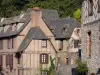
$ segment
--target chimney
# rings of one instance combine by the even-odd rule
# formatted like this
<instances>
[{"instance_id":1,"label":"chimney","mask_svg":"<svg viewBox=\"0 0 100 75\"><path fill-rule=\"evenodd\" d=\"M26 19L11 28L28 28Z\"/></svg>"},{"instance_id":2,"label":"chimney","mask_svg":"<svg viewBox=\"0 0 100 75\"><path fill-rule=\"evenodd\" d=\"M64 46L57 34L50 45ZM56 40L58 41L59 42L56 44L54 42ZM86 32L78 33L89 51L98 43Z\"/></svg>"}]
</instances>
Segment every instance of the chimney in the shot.
<instances>
[{"instance_id":1,"label":"chimney","mask_svg":"<svg viewBox=\"0 0 100 75\"><path fill-rule=\"evenodd\" d=\"M38 7L33 7L32 10L33 10L32 13L32 27L38 26L38 24L41 18L41 9Z\"/></svg>"},{"instance_id":2,"label":"chimney","mask_svg":"<svg viewBox=\"0 0 100 75\"><path fill-rule=\"evenodd\" d=\"M33 10L35 10L39 11L40 9L40 7L33 7Z\"/></svg>"}]
</instances>

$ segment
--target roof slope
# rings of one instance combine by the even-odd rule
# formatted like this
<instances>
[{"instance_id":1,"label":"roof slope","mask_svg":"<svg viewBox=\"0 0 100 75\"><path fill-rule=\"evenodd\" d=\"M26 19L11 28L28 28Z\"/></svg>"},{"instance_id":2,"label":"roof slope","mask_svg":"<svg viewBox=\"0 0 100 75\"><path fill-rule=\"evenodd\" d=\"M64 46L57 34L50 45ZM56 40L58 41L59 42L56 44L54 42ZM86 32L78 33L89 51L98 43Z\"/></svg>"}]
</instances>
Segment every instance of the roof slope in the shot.
<instances>
[{"instance_id":1,"label":"roof slope","mask_svg":"<svg viewBox=\"0 0 100 75\"><path fill-rule=\"evenodd\" d=\"M6 25L10 25L10 26L6 32L2 31L1 33L0 31L0 38L5 37L13 36L16 35L22 31L27 25L30 21L31 19L31 14L30 13L26 13L22 16L24 17L21 17L22 15L14 17L9 18L5 18L1 23L0 21L0 25L1 27L5 25L6 27ZM21 27L21 28L15 31L12 31L12 23L24 23Z\"/></svg>"},{"instance_id":2,"label":"roof slope","mask_svg":"<svg viewBox=\"0 0 100 75\"><path fill-rule=\"evenodd\" d=\"M75 28L80 27L82 26L78 23L79 22L74 19L68 18L64 18L62 19L58 19L54 21L51 21L50 25L49 26L49 27L52 31L55 36L56 40L57 39L63 38L61 39L66 38L70 38L74 29Z\"/></svg>"},{"instance_id":3,"label":"roof slope","mask_svg":"<svg viewBox=\"0 0 100 75\"><path fill-rule=\"evenodd\" d=\"M29 44L32 40L32 39L37 40L47 40L47 37L46 36L39 27L32 27L29 31L25 38L21 44L17 52L20 52L26 49Z\"/></svg>"}]
</instances>

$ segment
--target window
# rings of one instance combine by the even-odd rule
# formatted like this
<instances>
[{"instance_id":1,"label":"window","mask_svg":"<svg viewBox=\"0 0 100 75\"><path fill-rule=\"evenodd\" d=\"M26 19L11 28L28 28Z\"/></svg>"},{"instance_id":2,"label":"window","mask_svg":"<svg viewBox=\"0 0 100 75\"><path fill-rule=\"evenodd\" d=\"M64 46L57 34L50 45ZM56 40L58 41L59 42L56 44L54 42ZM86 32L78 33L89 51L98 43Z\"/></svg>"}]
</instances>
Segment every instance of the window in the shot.
<instances>
[{"instance_id":1,"label":"window","mask_svg":"<svg viewBox=\"0 0 100 75\"><path fill-rule=\"evenodd\" d=\"M98 13L100 13L100 0L98 0Z\"/></svg>"},{"instance_id":2,"label":"window","mask_svg":"<svg viewBox=\"0 0 100 75\"><path fill-rule=\"evenodd\" d=\"M48 54L42 53L44 54L40 54L40 63L43 64L48 64Z\"/></svg>"},{"instance_id":3,"label":"window","mask_svg":"<svg viewBox=\"0 0 100 75\"><path fill-rule=\"evenodd\" d=\"M4 41L0 40L0 50L4 49L3 48L3 42Z\"/></svg>"},{"instance_id":4,"label":"window","mask_svg":"<svg viewBox=\"0 0 100 75\"><path fill-rule=\"evenodd\" d=\"M20 58L17 58L18 62L19 65L20 63Z\"/></svg>"},{"instance_id":5,"label":"window","mask_svg":"<svg viewBox=\"0 0 100 75\"><path fill-rule=\"evenodd\" d=\"M78 48L79 44L78 46L79 43L79 40L74 40L74 48Z\"/></svg>"},{"instance_id":6,"label":"window","mask_svg":"<svg viewBox=\"0 0 100 75\"><path fill-rule=\"evenodd\" d=\"M2 32L3 31L3 27L0 27L0 32Z\"/></svg>"},{"instance_id":7,"label":"window","mask_svg":"<svg viewBox=\"0 0 100 75\"><path fill-rule=\"evenodd\" d=\"M4 32L6 32L10 26L11 25L8 25L4 26Z\"/></svg>"},{"instance_id":8,"label":"window","mask_svg":"<svg viewBox=\"0 0 100 75\"><path fill-rule=\"evenodd\" d=\"M0 67L2 67L2 55L0 55Z\"/></svg>"},{"instance_id":9,"label":"window","mask_svg":"<svg viewBox=\"0 0 100 75\"><path fill-rule=\"evenodd\" d=\"M69 62L69 59L67 57L66 59L66 63L68 66Z\"/></svg>"},{"instance_id":10,"label":"window","mask_svg":"<svg viewBox=\"0 0 100 75\"><path fill-rule=\"evenodd\" d=\"M47 47L47 40L42 40L42 47L45 48Z\"/></svg>"},{"instance_id":11,"label":"window","mask_svg":"<svg viewBox=\"0 0 100 75\"><path fill-rule=\"evenodd\" d=\"M17 28L18 31L24 23L18 23Z\"/></svg>"},{"instance_id":12,"label":"window","mask_svg":"<svg viewBox=\"0 0 100 75\"><path fill-rule=\"evenodd\" d=\"M18 25L14 24L12 26L12 31L16 31L17 30L17 26Z\"/></svg>"},{"instance_id":13,"label":"window","mask_svg":"<svg viewBox=\"0 0 100 75\"><path fill-rule=\"evenodd\" d=\"M6 66L9 66L11 70L13 67L13 55L9 55L11 54L7 55L6 56Z\"/></svg>"},{"instance_id":14,"label":"window","mask_svg":"<svg viewBox=\"0 0 100 75\"><path fill-rule=\"evenodd\" d=\"M88 12L89 16L92 16L93 14L93 0L89 0L89 5Z\"/></svg>"},{"instance_id":15,"label":"window","mask_svg":"<svg viewBox=\"0 0 100 75\"><path fill-rule=\"evenodd\" d=\"M86 48L87 52L86 50L87 53L87 56L90 57L91 55L91 31L87 32L87 34L86 46L87 50Z\"/></svg>"},{"instance_id":16,"label":"window","mask_svg":"<svg viewBox=\"0 0 100 75\"><path fill-rule=\"evenodd\" d=\"M13 38L11 40L9 37L8 42L8 49L12 49L13 47L14 42L13 44L14 41Z\"/></svg>"},{"instance_id":17,"label":"window","mask_svg":"<svg viewBox=\"0 0 100 75\"><path fill-rule=\"evenodd\" d=\"M60 40L60 49L58 50L63 50L63 40Z\"/></svg>"}]
</instances>

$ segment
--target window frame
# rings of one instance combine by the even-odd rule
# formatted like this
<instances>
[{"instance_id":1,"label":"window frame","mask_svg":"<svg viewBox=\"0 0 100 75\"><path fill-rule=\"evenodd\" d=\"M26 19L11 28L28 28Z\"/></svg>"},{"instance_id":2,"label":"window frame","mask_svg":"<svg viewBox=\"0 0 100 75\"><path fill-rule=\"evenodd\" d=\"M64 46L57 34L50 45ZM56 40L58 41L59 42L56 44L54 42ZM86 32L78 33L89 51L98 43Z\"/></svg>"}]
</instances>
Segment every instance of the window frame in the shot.
<instances>
[{"instance_id":1,"label":"window frame","mask_svg":"<svg viewBox=\"0 0 100 75\"><path fill-rule=\"evenodd\" d=\"M4 49L3 48L3 40L0 40L0 50Z\"/></svg>"},{"instance_id":2,"label":"window frame","mask_svg":"<svg viewBox=\"0 0 100 75\"><path fill-rule=\"evenodd\" d=\"M7 48L9 49L13 49L14 47L13 43L14 45L14 38L10 38L8 39L7 40Z\"/></svg>"},{"instance_id":3,"label":"window frame","mask_svg":"<svg viewBox=\"0 0 100 75\"><path fill-rule=\"evenodd\" d=\"M86 49L87 57L91 57L91 31L89 31L87 32L86 45Z\"/></svg>"},{"instance_id":4,"label":"window frame","mask_svg":"<svg viewBox=\"0 0 100 75\"><path fill-rule=\"evenodd\" d=\"M4 56L0 55L0 67L2 67L3 63L3 57Z\"/></svg>"},{"instance_id":5,"label":"window frame","mask_svg":"<svg viewBox=\"0 0 100 75\"><path fill-rule=\"evenodd\" d=\"M48 56L50 56L46 53L41 53L40 56L40 63L43 64L48 64ZM45 57L44 56L45 54ZM44 60L45 59L45 62Z\"/></svg>"},{"instance_id":6,"label":"window frame","mask_svg":"<svg viewBox=\"0 0 100 75\"><path fill-rule=\"evenodd\" d=\"M9 54L7 55L6 56L6 66L9 66L12 71L13 67L13 54Z\"/></svg>"},{"instance_id":7,"label":"window frame","mask_svg":"<svg viewBox=\"0 0 100 75\"><path fill-rule=\"evenodd\" d=\"M93 0L89 0L88 5L88 15L91 16L93 15Z\"/></svg>"},{"instance_id":8,"label":"window frame","mask_svg":"<svg viewBox=\"0 0 100 75\"><path fill-rule=\"evenodd\" d=\"M59 50L63 50L63 40L60 40L60 46Z\"/></svg>"},{"instance_id":9,"label":"window frame","mask_svg":"<svg viewBox=\"0 0 100 75\"><path fill-rule=\"evenodd\" d=\"M79 40L74 40L74 48L78 48L79 46Z\"/></svg>"},{"instance_id":10,"label":"window frame","mask_svg":"<svg viewBox=\"0 0 100 75\"><path fill-rule=\"evenodd\" d=\"M43 48L47 48L47 40L42 40L42 45L41 43L42 47Z\"/></svg>"},{"instance_id":11,"label":"window frame","mask_svg":"<svg viewBox=\"0 0 100 75\"><path fill-rule=\"evenodd\" d=\"M100 0L98 0L98 13L100 13Z\"/></svg>"}]
</instances>

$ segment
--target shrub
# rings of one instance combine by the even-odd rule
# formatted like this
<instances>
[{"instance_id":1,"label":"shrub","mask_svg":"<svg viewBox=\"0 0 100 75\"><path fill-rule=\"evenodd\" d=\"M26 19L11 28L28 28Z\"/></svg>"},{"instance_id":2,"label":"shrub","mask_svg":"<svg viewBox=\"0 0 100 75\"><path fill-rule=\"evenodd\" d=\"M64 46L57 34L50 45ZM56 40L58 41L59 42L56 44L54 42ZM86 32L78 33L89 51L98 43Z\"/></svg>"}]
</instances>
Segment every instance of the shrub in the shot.
<instances>
[{"instance_id":1,"label":"shrub","mask_svg":"<svg viewBox=\"0 0 100 75\"><path fill-rule=\"evenodd\" d=\"M76 68L76 75L87 75L88 69L87 64L85 63L80 62Z\"/></svg>"}]
</instances>

